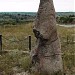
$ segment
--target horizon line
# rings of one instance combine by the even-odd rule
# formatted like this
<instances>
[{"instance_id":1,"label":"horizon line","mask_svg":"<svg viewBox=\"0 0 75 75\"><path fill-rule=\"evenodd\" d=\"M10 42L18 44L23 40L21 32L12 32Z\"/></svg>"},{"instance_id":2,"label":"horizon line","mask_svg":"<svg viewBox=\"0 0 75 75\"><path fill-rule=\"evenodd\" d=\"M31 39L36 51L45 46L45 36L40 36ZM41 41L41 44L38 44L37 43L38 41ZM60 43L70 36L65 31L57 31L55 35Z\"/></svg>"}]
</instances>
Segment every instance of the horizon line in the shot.
<instances>
[{"instance_id":1,"label":"horizon line","mask_svg":"<svg viewBox=\"0 0 75 75\"><path fill-rule=\"evenodd\" d=\"M0 13L9 12L16 12L14 13L19 12L33 12L38 13L35 11L0 11ZM55 11L58 12L75 12L75 11Z\"/></svg>"}]
</instances>

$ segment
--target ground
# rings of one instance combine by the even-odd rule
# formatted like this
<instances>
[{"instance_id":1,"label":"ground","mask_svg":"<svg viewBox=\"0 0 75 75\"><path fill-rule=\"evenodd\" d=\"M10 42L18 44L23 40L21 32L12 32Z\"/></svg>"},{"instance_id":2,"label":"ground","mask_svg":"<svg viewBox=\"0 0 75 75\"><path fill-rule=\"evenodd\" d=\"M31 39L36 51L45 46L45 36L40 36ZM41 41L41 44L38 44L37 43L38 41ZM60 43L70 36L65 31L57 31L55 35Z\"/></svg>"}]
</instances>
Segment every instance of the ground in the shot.
<instances>
[{"instance_id":1,"label":"ground","mask_svg":"<svg viewBox=\"0 0 75 75\"><path fill-rule=\"evenodd\" d=\"M1 55L3 56L0 56L0 75L2 74L5 75L14 75L14 73L24 73L25 71L29 71L30 73L30 68L32 65L31 66L31 61L28 53L23 53L23 51L29 51L28 46L28 36L31 35L32 37L32 50L35 45L35 42L36 38L35 38L33 33L32 31L33 23L27 23L29 24L24 24L20 25L10 26L11 25L0 26L0 32L2 35L3 49L1 50L9 50L11 51L9 52ZM64 73L68 74L69 75L74 75L75 73L75 47L74 49L75 45L74 41L75 39L75 31L74 27L69 28L65 27L57 26L57 28L59 36L61 43L61 47L62 53L63 63ZM14 69L18 69L18 71L14 71ZM13 52L11 52L12 49ZM33 72L32 75L34 75Z\"/></svg>"}]
</instances>

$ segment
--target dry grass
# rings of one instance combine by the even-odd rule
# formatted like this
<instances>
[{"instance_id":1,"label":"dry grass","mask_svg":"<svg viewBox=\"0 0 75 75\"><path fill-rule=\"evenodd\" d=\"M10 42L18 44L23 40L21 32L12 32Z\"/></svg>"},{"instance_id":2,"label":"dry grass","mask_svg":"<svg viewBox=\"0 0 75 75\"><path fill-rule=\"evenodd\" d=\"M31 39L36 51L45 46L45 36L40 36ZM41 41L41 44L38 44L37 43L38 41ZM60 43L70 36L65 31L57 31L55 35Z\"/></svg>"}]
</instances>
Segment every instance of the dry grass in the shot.
<instances>
[{"instance_id":1,"label":"dry grass","mask_svg":"<svg viewBox=\"0 0 75 75\"><path fill-rule=\"evenodd\" d=\"M67 34L70 38L72 37L72 34L75 34L75 28L67 28L67 27L65 28L65 27L57 26L58 33L60 37L60 40L61 40L61 45L62 47L61 48L62 48L62 52L65 54L63 55L64 72L66 72L68 75L74 75L75 74L75 56L74 53L75 53L75 44L67 44L67 43L63 42L63 40L67 40ZM32 46L34 46L35 45L35 38L33 32L32 32L32 25L33 25L33 23L29 23L30 24L16 25L16 26L6 26L6 27L0 27L0 32L4 38L5 37L10 40L13 41L13 40L22 40L25 39L25 37L26 37L30 35L32 36ZM27 62L30 62L30 60L28 61L29 58L27 60L26 57L23 56L22 55L19 55L19 56L18 55L17 56L14 55L14 53L12 53L13 54L13 56L7 54L7 55L3 55L2 57L0 57L0 60L2 60L3 61L3 63L0 61L0 65L2 65L2 66L0 66L0 70L2 69L3 71L2 72L5 71L7 73L3 75L8 75L9 72L11 74L12 73L12 67L15 66L16 63L19 61L21 63L21 66L23 69L28 69L28 65ZM10 41L7 41L3 38L3 49L8 49L8 50L16 50L17 49L17 50L28 50L28 44L27 43L28 43L28 38L27 38L27 41L13 42L12 44ZM5 67L7 67L8 66L8 69L5 69ZM12 61L15 62L15 64L12 63ZM25 61L25 58L27 61ZM9 63L12 63L12 64L9 64ZM7 57L6 59L5 57ZM26 64L24 64L26 62ZM26 67L25 65L27 65ZM64 37L64 38L61 38ZM16 57L14 58L14 57ZM11 59L11 58L13 58ZM21 59L19 60L19 59ZM22 61L24 61L22 62ZM71 39L70 39L71 40ZM73 54L73 55L72 55ZM13 56L14 56L14 57ZM9 60L9 61L8 61ZM33 75L33 74L32 75Z\"/></svg>"},{"instance_id":2,"label":"dry grass","mask_svg":"<svg viewBox=\"0 0 75 75\"><path fill-rule=\"evenodd\" d=\"M30 24L17 25L13 26L10 25L10 26L5 25L4 27L0 27L0 33L2 34L3 38L3 49L9 49L7 50L16 49L23 50L27 50L28 48L28 36L31 35L32 37L32 47L34 45L34 41L33 40L35 39L34 35L32 31L32 23L28 23ZM14 42L13 43L13 41L14 41ZM17 42L18 41L20 42ZM25 48L26 49L24 49L24 48Z\"/></svg>"}]
</instances>

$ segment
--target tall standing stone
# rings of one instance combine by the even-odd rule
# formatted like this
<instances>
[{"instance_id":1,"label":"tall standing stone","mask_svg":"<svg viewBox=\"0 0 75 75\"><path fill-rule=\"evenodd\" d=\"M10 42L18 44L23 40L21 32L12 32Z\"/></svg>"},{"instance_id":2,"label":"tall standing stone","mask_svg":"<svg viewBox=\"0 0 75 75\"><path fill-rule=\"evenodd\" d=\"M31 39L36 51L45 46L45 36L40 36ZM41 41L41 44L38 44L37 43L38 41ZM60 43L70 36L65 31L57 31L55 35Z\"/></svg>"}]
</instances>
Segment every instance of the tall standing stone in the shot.
<instances>
[{"instance_id":1,"label":"tall standing stone","mask_svg":"<svg viewBox=\"0 0 75 75\"><path fill-rule=\"evenodd\" d=\"M53 4L53 0L40 0L40 3L37 15L35 22L35 25L33 27L33 31L35 35L35 36L37 39L37 41L34 51L31 52L33 52L32 55L33 56L32 59L32 63L34 63L36 68L37 68L38 71L44 72L48 74L49 75L62 75L62 63L61 52L61 48L57 32L56 23L55 10Z\"/></svg>"}]
</instances>

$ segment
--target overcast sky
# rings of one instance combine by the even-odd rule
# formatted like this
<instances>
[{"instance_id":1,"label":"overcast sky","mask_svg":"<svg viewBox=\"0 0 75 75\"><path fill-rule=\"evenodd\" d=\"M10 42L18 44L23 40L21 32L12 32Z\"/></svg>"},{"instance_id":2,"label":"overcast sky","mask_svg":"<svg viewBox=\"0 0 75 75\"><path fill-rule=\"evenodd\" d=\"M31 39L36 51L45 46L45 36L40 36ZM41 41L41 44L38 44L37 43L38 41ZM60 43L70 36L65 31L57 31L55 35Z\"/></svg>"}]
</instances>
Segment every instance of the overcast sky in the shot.
<instances>
[{"instance_id":1,"label":"overcast sky","mask_svg":"<svg viewBox=\"0 0 75 75\"><path fill-rule=\"evenodd\" d=\"M40 0L0 0L0 12L37 12L39 5ZM54 0L54 4L56 12L70 12L74 11L75 13L75 0Z\"/></svg>"}]
</instances>

